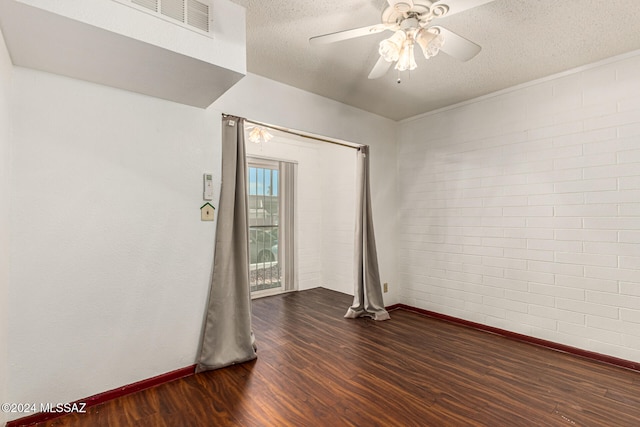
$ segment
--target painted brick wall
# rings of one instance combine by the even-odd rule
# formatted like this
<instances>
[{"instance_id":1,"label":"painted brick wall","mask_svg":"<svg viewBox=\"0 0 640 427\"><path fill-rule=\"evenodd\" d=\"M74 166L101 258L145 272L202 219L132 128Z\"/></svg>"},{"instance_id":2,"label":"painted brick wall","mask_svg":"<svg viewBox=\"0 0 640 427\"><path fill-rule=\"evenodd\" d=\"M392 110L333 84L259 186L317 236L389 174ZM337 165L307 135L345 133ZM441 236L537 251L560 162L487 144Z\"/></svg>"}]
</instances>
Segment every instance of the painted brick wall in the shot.
<instances>
[{"instance_id":1,"label":"painted brick wall","mask_svg":"<svg viewBox=\"0 0 640 427\"><path fill-rule=\"evenodd\" d=\"M409 305L572 346L630 360L640 361L640 76L640 53L618 58L509 90L452 108L409 120L401 126L399 152L399 276L402 283L402 301Z\"/></svg>"},{"instance_id":2,"label":"painted brick wall","mask_svg":"<svg viewBox=\"0 0 640 427\"><path fill-rule=\"evenodd\" d=\"M327 144L322 147L322 161L326 172L322 175L323 195L323 222L322 226L323 266L323 287L354 295L354 240L356 212L356 149Z\"/></svg>"}]
</instances>

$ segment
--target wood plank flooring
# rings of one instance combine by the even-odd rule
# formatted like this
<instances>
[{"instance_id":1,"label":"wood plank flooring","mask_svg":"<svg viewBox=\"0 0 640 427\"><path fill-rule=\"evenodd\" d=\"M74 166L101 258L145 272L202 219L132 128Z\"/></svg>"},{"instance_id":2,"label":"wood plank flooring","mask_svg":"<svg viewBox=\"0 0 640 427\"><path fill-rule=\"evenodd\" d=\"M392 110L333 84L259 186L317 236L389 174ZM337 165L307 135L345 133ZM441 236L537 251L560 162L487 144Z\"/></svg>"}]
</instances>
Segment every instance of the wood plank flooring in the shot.
<instances>
[{"instance_id":1,"label":"wood plank flooring","mask_svg":"<svg viewBox=\"0 0 640 427\"><path fill-rule=\"evenodd\" d=\"M254 328L258 344L258 360L185 378L90 408L87 414L72 414L37 425L44 426L168 426L583 426L640 426L640 373L583 359L401 310L391 311L391 321L377 322L367 319L348 320L342 317L352 300L349 296L320 288L306 291L253 300Z\"/></svg>"}]
</instances>

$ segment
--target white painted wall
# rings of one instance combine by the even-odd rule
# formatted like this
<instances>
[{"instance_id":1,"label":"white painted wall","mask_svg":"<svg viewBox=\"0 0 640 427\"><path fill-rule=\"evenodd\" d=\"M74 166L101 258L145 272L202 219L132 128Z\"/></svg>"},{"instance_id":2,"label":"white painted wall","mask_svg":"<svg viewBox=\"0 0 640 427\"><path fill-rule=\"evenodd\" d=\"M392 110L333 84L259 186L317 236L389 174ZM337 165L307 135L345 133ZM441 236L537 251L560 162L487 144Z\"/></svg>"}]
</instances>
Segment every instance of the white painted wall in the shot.
<instances>
[{"instance_id":1,"label":"white painted wall","mask_svg":"<svg viewBox=\"0 0 640 427\"><path fill-rule=\"evenodd\" d=\"M324 144L322 158L325 173L322 177L322 192L323 196L322 213L322 231L323 287L354 295L354 267L356 203L356 150L352 148Z\"/></svg>"},{"instance_id":2,"label":"white painted wall","mask_svg":"<svg viewBox=\"0 0 640 427\"><path fill-rule=\"evenodd\" d=\"M12 261L9 315L9 399L14 402L64 402L82 398L193 364L199 341L212 260L215 223L199 221L202 198L202 172L210 171L219 183L219 151L215 137L220 133L219 116L203 110L32 70L14 68L13 139Z\"/></svg>"},{"instance_id":3,"label":"white painted wall","mask_svg":"<svg viewBox=\"0 0 640 427\"><path fill-rule=\"evenodd\" d=\"M370 146L372 202L380 268L381 280L390 284L389 293L384 294L386 306L399 302L399 288L396 284L396 224L397 212L396 159L396 139L397 123L388 119L255 75L249 74L242 81L228 91L209 108L222 113L233 114L266 123L346 141Z\"/></svg>"},{"instance_id":4,"label":"white painted wall","mask_svg":"<svg viewBox=\"0 0 640 427\"><path fill-rule=\"evenodd\" d=\"M636 54L532 84L409 121L402 125L398 158L400 199L399 275L402 281L402 301L409 305L572 346L633 361L640 361L640 142L640 54Z\"/></svg>"},{"instance_id":5,"label":"white painted wall","mask_svg":"<svg viewBox=\"0 0 640 427\"><path fill-rule=\"evenodd\" d=\"M11 135L10 131L11 125L10 116L11 82L13 70L3 37L0 31L0 403L8 402L7 384L8 368L8 319L7 315L9 283L9 259L10 193L11 143L10 139ZM4 425L8 415L0 411L0 425Z\"/></svg>"}]
</instances>

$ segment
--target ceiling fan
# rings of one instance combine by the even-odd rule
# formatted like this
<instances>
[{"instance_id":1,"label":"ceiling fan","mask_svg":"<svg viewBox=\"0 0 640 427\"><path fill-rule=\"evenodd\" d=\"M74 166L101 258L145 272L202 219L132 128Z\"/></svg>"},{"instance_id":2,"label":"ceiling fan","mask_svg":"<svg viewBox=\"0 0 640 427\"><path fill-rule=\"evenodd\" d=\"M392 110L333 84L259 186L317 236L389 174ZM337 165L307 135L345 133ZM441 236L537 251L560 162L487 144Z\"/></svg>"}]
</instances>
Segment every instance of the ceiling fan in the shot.
<instances>
[{"instance_id":1,"label":"ceiling fan","mask_svg":"<svg viewBox=\"0 0 640 427\"><path fill-rule=\"evenodd\" d=\"M440 26L431 25L432 21L438 18L455 14L489 3L495 0L443 0L439 1L419 0L387 0L388 5L382 12L381 23L369 26L312 37L309 39L310 45L325 44L387 31L395 32L392 36L380 42L378 50L380 57L367 78L374 79L382 77L395 61L395 69L399 71L412 70L417 67L414 56L414 45L418 44L427 59L434 56L441 51L461 61L468 61L477 55L481 50L480 46Z\"/></svg>"}]
</instances>

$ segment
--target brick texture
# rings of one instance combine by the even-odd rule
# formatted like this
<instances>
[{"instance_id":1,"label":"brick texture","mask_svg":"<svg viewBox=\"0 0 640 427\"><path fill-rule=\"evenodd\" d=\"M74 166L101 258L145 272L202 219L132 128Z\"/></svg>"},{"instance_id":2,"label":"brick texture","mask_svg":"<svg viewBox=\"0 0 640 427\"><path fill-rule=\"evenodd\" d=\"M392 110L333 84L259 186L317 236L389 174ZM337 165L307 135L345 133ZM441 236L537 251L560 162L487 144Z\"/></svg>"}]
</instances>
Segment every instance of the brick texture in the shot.
<instances>
[{"instance_id":1,"label":"brick texture","mask_svg":"<svg viewBox=\"0 0 640 427\"><path fill-rule=\"evenodd\" d=\"M640 137L640 79L619 76L640 76L640 55L617 58L561 77L546 79L402 123L398 148L399 218L398 272L402 285L402 302L413 306L629 360L640 361Z\"/></svg>"}]
</instances>

